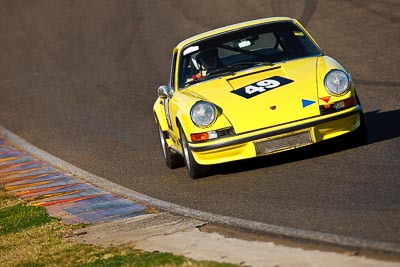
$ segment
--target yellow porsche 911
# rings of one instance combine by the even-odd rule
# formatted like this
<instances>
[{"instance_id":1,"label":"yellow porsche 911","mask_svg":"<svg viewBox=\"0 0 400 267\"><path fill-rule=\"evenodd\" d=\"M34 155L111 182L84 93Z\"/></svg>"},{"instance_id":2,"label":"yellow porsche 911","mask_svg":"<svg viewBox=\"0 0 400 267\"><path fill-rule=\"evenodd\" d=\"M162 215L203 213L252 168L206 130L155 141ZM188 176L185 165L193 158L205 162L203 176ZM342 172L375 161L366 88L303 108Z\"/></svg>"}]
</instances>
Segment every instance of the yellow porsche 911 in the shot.
<instances>
[{"instance_id":1,"label":"yellow porsche 911","mask_svg":"<svg viewBox=\"0 0 400 267\"><path fill-rule=\"evenodd\" d=\"M324 54L311 36L299 22L290 18L267 18L228 26L197 35L181 42L173 50L172 64L169 85L159 86L158 97L153 108L155 118L158 125L163 154L168 167L175 168L185 164L190 175L193 179L206 175L206 167L210 165L261 156L306 146L343 135L350 140L359 144L365 142L367 135L362 108L355 91L351 76L338 62Z\"/></svg>"}]
</instances>

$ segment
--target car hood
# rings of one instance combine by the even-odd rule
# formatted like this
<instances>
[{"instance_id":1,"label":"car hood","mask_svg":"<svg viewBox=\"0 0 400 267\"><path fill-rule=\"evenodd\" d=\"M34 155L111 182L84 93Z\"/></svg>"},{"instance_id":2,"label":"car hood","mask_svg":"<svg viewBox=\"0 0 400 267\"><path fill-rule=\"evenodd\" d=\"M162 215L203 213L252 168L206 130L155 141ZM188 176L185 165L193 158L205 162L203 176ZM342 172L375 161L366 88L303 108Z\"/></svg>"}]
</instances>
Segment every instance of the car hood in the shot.
<instances>
[{"instance_id":1,"label":"car hood","mask_svg":"<svg viewBox=\"0 0 400 267\"><path fill-rule=\"evenodd\" d=\"M231 123L237 133L241 133L269 127L316 116L320 114L318 103L317 76L316 77L317 58L315 57L281 63L267 67L253 69L238 73L233 76L228 76L212 80L193 86L189 89L190 93L202 98L218 106Z\"/></svg>"}]
</instances>

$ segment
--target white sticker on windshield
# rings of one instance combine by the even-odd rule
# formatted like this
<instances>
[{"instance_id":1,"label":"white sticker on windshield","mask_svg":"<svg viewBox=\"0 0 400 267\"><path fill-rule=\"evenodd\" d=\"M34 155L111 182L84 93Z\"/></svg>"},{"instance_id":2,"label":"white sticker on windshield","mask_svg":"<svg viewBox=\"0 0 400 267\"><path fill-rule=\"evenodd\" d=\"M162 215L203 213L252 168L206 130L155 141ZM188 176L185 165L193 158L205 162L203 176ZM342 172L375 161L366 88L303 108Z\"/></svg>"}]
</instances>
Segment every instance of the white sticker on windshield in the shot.
<instances>
[{"instance_id":1,"label":"white sticker on windshield","mask_svg":"<svg viewBox=\"0 0 400 267\"><path fill-rule=\"evenodd\" d=\"M248 40L244 40L242 41L238 44L239 48L243 48L247 47L251 45L251 42Z\"/></svg>"},{"instance_id":2,"label":"white sticker on windshield","mask_svg":"<svg viewBox=\"0 0 400 267\"><path fill-rule=\"evenodd\" d=\"M199 50L199 46L192 46L188 47L188 48L184 50L183 55L185 56L191 53L195 52Z\"/></svg>"}]
</instances>

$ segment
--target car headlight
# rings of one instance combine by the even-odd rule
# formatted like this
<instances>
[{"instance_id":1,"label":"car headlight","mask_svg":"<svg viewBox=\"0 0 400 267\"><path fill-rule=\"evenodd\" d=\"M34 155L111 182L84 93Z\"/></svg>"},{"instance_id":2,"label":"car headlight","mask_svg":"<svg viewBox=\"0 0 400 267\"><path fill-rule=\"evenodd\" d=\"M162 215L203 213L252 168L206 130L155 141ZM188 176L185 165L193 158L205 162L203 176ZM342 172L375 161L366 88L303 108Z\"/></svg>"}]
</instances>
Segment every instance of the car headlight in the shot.
<instances>
[{"instance_id":1,"label":"car headlight","mask_svg":"<svg viewBox=\"0 0 400 267\"><path fill-rule=\"evenodd\" d=\"M216 116L216 110L215 106L207 102L203 101L198 101L200 102L195 103L191 109L190 115L192 120L194 124L200 127L207 127L211 125L215 120Z\"/></svg>"},{"instance_id":2,"label":"car headlight","mask_svg":"<svg viewBox=\"0 0 400 267\"><path fill-rule=\"evenodd\" d=\"M327 73L324 79L324 84L325 86L331 94L336 95L341 95L347 92L350 86L350 81L348 76L344 71L340 70L331 70L331 71Z\"/></svg>"}]
</instances>

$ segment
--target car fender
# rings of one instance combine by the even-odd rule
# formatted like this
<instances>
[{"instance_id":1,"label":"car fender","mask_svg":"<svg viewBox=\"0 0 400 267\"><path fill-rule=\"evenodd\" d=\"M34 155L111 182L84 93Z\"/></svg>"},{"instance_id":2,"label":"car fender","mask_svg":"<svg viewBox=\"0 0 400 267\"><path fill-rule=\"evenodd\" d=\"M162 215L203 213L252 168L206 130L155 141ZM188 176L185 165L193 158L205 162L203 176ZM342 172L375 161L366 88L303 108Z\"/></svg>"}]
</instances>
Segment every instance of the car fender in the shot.
<instances>
[{"instance_id":1,"label":"car fender","mask_svg":"<svg viewBox=\"0 0 400 267\"><path fill-rule=\"evenodd\" d=\"M165 101L160 98L158 98L153 107L153 111L155 122L161 127L162 131L167 131L168 129L168 124L165 113L164 108L163 109Z\"/></svg>"},{"instance_id":2,"label":"car fender","mask_svg":"<svg viewBox=\"0 0 400 267\"><path fill-rule=\"evenodd\" d=\"M192 93L188 91L177 94L173 96L179 98L178 101L180 104L178 109L171 108L171 115L174 116L175 121L173 123L173 134L178 138L180 133L178 128L181 127L190 143L191 138L190 135L192 133L197 133L214 130L231 127L233 126L223 113L221 109L216 105L217 113L217 117L214 123L208 127L201 128L195 125L192 120L190 116L190 112L192 107L196 102L201 101L208 101L200 96ZM209 103L215 104L209 101Z\"/></svg>"},{"instance_id":3,"label":"car fender","mask_svg":"<svg viewBox=\"0 0 400 267\"><path fill-rule=\"evenodd\" d=\"M187 141L191 139L189 134L196 131L196 127L193 123L190 117L190 112L192 107L196 102L200 100L200 99L190 96L191 95L180 94L179 96L175 96L180 98L179 102L181 103L178 109L174 110L174 107L171 111L172 118L171 118L173 126L173 135L175 135L178 139L180 134L179 129L181 127L187 138ZM185 103L184 105L181 104Z\"/></svg>"}]
</instances>

